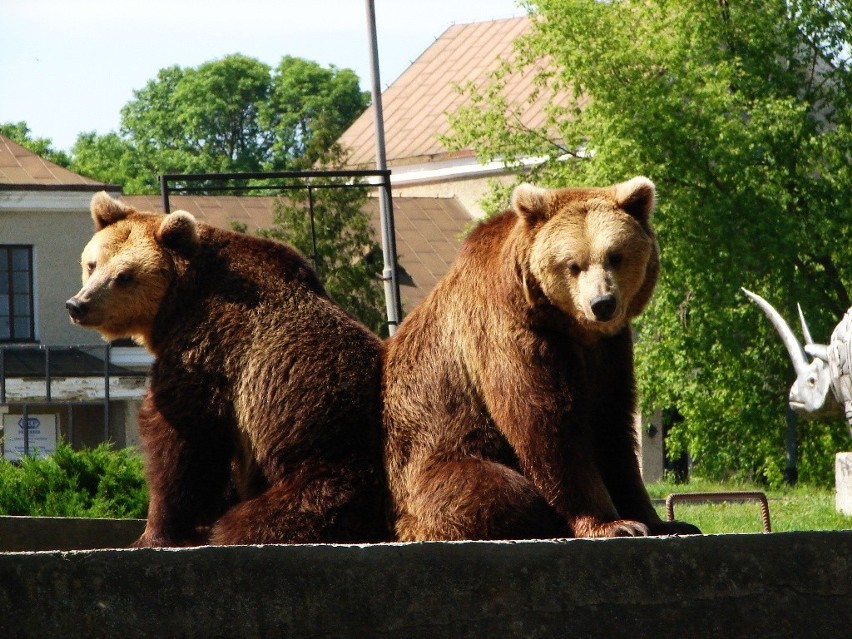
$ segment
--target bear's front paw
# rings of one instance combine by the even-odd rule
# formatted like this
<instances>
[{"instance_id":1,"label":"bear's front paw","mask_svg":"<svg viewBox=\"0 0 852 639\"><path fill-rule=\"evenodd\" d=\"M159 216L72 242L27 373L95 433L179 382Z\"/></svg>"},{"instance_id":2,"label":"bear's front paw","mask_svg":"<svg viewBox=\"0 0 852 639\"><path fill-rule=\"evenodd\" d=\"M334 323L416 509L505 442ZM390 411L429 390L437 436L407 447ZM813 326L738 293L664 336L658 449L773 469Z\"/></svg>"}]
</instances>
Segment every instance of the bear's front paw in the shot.
<instances>
[{"instance_id":1,"label":"bear's front paw","mask_svg":"<svg viewBox=\"0 0 852 639\"><path fill-rule=\"evenodd\" d=\"M635 537L648 536L650 532L647 526L639 521L629 520L617 520L609 522L576 522L574 526L574 534L578 537L592 537L596 538L605 537Z\"/></svg>"},{"instance_id":2,"label":"bear's front paw","mask_svg":"<svg viewBox=\"0 0 852 639\"><path fill-rule=\"evenodd\" d=\"M701 534L700 529L688 522L676 521L662 521L651 526L651 535L686 535Z\"/></svg>"},{"instance_id":3,"label":"bear's front paw","mask_svg":"<svg viewBox=\"0 0 852 639\"><path fill-rule=\"evenodd\" d=\"M610 537L633 537L648 536L650 532L647 526L641 522L629 520L620 520L601 525L605 532L599 536Z\"/></svg>"},{"instance_id":4,"label":"bear's front paw","mask_svg":"<svg viewBox=\"0 0 852 639\"><path fill-rule=\"evenodd\" d=\"M187 547L203 545L207 542L205 530L200 527L191 534L176 535L161 531L152 530L147 528L137 540L131 544L131 548L151 548L174 547Z\"/></svg>"}]
</instances>

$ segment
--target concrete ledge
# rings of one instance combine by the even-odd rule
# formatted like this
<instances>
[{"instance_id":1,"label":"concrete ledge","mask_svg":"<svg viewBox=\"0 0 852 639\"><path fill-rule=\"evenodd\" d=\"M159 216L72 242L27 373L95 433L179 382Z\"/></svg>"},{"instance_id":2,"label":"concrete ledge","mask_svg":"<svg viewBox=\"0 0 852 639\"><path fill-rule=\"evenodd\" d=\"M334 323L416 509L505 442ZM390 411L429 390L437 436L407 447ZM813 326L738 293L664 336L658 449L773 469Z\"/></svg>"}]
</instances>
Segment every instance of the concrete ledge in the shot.
<instances>
[{"instance_id":1,"label":"concrete ledge","mask_svg":"<svg viewBox=\"0 0 852 639\"><path fill-rule=\"evenodd\" d=\"M366 546L260 546L158 550L144 549L0 554L0 636L19 637L337 637L474 638L631 637L834 637L847 636L852 623L852 531L630 539L398 544Z\"/></svg>"},{"instance_id":2,"label":"concrete ledge","mask_svg":"<svg viewBox=\"0 0 852 639\"><path fill-rule=\"evenodd\" d=\"M114 519L0 516L0 552L59 550L80 550L127 547L141 535L145 526L145 519Z\"/></svg>"}]
</instances>

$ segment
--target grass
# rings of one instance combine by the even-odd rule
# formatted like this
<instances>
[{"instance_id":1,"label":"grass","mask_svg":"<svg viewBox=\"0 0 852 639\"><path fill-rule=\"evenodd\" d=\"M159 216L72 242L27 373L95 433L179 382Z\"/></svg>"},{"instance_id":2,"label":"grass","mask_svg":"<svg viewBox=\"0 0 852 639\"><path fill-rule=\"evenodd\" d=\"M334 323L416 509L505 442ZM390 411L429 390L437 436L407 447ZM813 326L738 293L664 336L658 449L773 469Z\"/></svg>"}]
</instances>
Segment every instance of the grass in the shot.
<instances>
[{"instance_id":1,"label":"grass","mask_svg":"<svg viewBox=\"0 0 852 639\"><path fill-rule=\"evenodd\" d=\"M800 486L771 490L753 485L712 482L698 479L685 484L663 482L647 485L648 492L655 501L660 516L666 519L664 503L665 498L671 493L704 492L758 491L765 493L768 501L772 532L852 529L852 517L843 515L835 509L834 488L820 488L809 486ZM734 502L720 503L692 504L677 502L673 505L675 519L691 522L707 534L763 532L760 503L756 501L746 501L739 503Z\"/></svg>"},{"instance_id":2,"label":"grass","mask_svg":"<svg viewBox=\"0 0 852 639\"><path fill-rule=\"evenodd\" d=\"M144 517L147 509L147 490L142 474L142 460L137 453L128 449L116 450L105 444L93 449L74 451L63 441L58 446L55 454L45 459L27 458L15 465L0 459L0 515L78 516L83 517ZM739 483L724 483L693 479L687 484L661 482L648 485L648 492L655 501L659 514L665 519L664 499L671 493L703 492L762 491L768 498L772 532L852 529L852 517L842 515L835 510L833 488L806 486L769 490L758 486ZM674 504L674 514L677 519L693 523L705 533L753 533L763 531L760 504L756 500L738 503Z\"/></svg>"}]
</instances>

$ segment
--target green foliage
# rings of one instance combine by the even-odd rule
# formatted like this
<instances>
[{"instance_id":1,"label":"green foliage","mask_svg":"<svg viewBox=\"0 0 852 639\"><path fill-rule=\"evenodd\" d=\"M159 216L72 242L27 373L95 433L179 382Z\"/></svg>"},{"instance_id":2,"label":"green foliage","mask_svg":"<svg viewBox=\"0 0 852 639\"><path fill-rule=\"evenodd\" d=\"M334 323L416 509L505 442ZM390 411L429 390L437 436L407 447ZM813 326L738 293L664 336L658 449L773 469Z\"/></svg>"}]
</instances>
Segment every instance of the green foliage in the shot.
<instances>
[{"instance_id":1,"label":"green foliage","mask_svg":"<svg viewBox=\"0 0 852 639\"><path fill-rule=\"evenodd\" d=\"M357 76L349 69L324 68L316 63L286 55L275 69L251 57L235 54L191 68L174 66L162 69L121 109L121 131L99 136L94 133L81 133L74 147L71 168L95 179L124 186L125 193L152 193L158 191L157 176L166 173L257 172L271 170L298 170L337 156L336 139L368 105L370 95L360 90Z\"/></svg>"},{"instance_id":2,"label":"green foliage","mask_svg":"<svg viewBox=\"0 0 852 639\"><path fill-rule=\"evenodd\" d=\"M323 68L313 62L286 55L275 70L272 81L269 99L261 115L266 128L274 132L271 167L278 170L306 169L318 162L333 160L340 150L336 146L337 139L369 104L369 94L360 90L358 76L350 69Z\"/></svg>"},{"instance_id":3,"label":"green foliage","mask_svg":"<svg viewBox=\"0 0 852 639\"><path fill-rule=\"evenodd\" d=\"M71 162L69 155L63 151L54 149L51 140L47 138L36 138L32 137L29 127L24 121L15 123L11 122L0 123L0 133L20 145L35 153L44 159L63 167L68 168Z\"/></svg>"},{"instance_id":4,"label":"green foliage","mask_svg":"<svg viewBox=\"0 0 852 639\"><path fill-rule=\"evenodd\" d=\"M310 194L303 183L296 189L289 191L277 202L273 227L259 231L263 236L287 242L304 254L313 264L330 297L357 319L378 334L383 334L386 318L384 314L384 296L379 278L381 249L375 239L368 215L362 210L368 196L366 187L342 188L343 179L324 180L325 185L341 185L312 188ZM311 203L314 211L313 234L310 216Z\"/></svg>"},{"instance_id":5,"label":"green foliage","mask_svg":"<svg viewBox=\"0 0 852 639\"><path fill-rule=\"evenodd\" d=\"M686 419L672 431L669 451L675 455L688 449L701 473L713 477L737 475L774 485L780 482L784 459L785 402L793 373L782 344L761 311L738 291L742 285L763 295L791 321L796 315L796 302L803 304L814 338L825 342L850 302L852 239L852 80L849 57L852 23L846 4L824 0L774 0L763 3L696 3L689 0L624 1L543 0L530 3L535 27L519 42L516 61L500 68L488 86L464 88L475 101L452 118L455 146L473 145L484 160L542 156L550 159L525 178L553 186L575 184L602 185L645 173L658 184L659 205L655 220L662 252L662 275L654 300L638 324L637 371L644 408L676 406ZM800 422L800 475L821 484L831 481L827 468L834 452L850 445L843 425ZM509 72L536 73L537 99L550 98L546 124L537 130L524 130L516 113L527 106L508 103L500 90ZM573 96L573 101L551 99L561 92Z\"/></svg>"},{"instance_id":6,"label":"green foliage","mask_svg":"<svg viewBox=\"0 0 852 639\"><path fill-rule=\"evenodd\" d=\"M155 164L141 152L130 142L113 132L98 136L94 131L79 134L72 150L72 161L69 169L81 175L93 177L105 183L121 185L125 193L146 194L159 193L158 172Z\"/></svg>"},{"instance_id":7,"label":"green foliage","mask_svg":"<svg viewBox=\"0 0 852 639\"><path fill-rule=\"evenodd\" d=\"M141 456L129 449L115 450L106 442L93 449L73 450L66 442L59 443L54 454L41 459L31 456L24 457L19 464L0 460L0 514L11 515L83 517L145 518L147 510L147 489L143 476Z\"/></svg>"},{"instance_id":8,"label":"green foliage","mask_svg":"<svg viewBox=\"0 0 852 639\"><path fill-rule=\"evenodd\" d=\"M142 89L134 92L134 99L122 108L121 130L124 137L147 157L154 158L162 172L184 172L189 173L257 170L267 158L266 151L270 143L269 133L263 130L258 115L269 94L271 79L268 64L237 54L203 64L194 69L175 66L164 69Z\"/></svg>"}]
</instances>

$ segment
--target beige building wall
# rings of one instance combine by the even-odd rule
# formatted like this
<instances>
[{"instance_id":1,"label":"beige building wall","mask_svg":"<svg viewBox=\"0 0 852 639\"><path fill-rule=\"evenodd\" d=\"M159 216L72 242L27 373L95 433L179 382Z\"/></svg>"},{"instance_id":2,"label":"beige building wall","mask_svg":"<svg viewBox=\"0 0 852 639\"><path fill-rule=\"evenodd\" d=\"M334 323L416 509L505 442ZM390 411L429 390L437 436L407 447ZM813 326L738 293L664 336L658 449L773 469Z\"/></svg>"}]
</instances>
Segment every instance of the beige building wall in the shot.
<instances>
[{"instance_id":1,"label":"beige building wall","mask_svg":"<svg viewBox=\"0 0 852 639\"><path fill-rule=\"evenodd\" d=\"M14 244L31 245L33 249L35 333L37 341L46 345L71 344L102 344L97 332L70 325L64 302L78 291L81 285L80 252L91 237L93 228L88 208L92 193L45 193L35 196L13 192L0 192L0 244Z\"/></svg>"},{"instance_id":2,"label":"beige building wall","mask_svg":"<svg viewBox=\"0 0 852 639\"><path fill-rule=\"evenodd\" d=\"M490 190L492 181L509 184L514 181L514 176L497 176L469 179L448 180L433 182L425 182L412 184L394 183L392 174L391 180L394 198L403 196L414 197L456 198L474 219L480 219L486 215L480 203Z\"/></svg>"}]
</instances>

